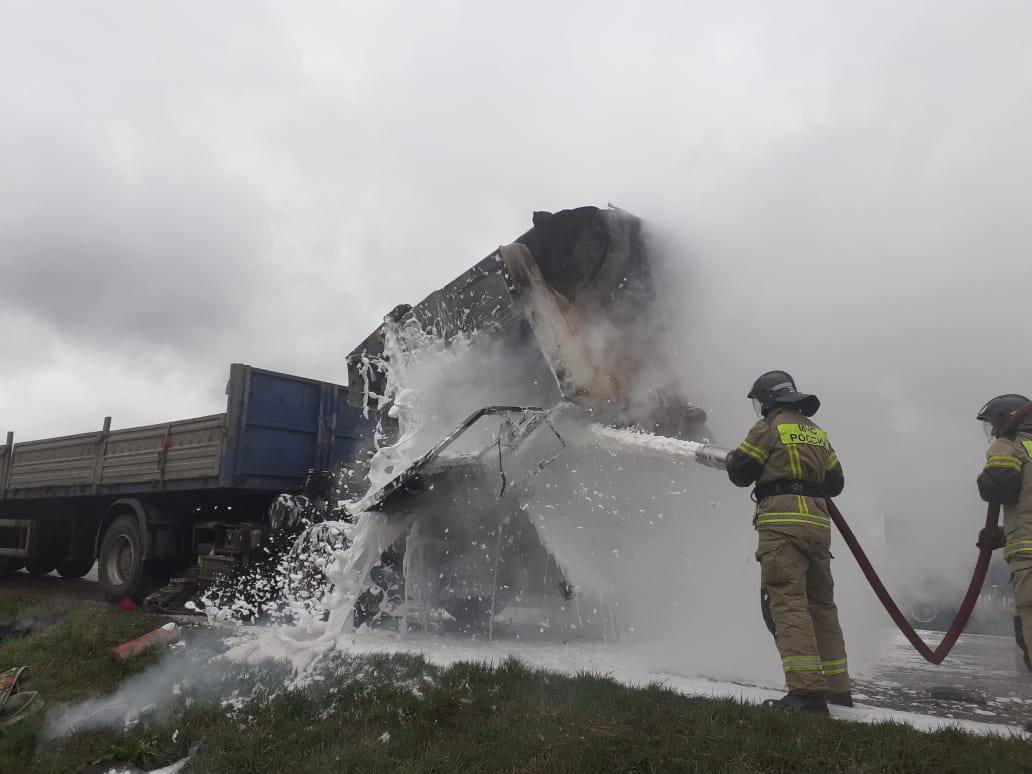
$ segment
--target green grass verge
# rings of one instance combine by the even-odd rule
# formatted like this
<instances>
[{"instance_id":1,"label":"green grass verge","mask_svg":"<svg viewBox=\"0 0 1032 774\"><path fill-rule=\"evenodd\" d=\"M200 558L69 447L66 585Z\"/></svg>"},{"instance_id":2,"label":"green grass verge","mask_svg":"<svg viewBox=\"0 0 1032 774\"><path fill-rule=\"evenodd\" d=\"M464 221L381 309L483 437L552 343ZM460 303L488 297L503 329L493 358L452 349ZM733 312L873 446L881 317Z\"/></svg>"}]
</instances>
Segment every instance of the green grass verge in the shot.
<instances>
[{"instance_id":1,"label":"green grass verge","mask_svg":"<svg viewBox=\"0 0 1032 774\"><path fill-rule=\"evenodd\" d=\"M0 642L0 671L16 666L30 666L28 677L32 689L40 691L48 703L78 700L98 693L111 691L128 676L141 672L157 660L156 653L146 653L128 662L116 662L111 655L111 649L160 626L169 619L135 613L127 613L107 605L85 602L71 602L0 593L0 624L19 618L32 618L53 622L47 628L30 637Z\"/></svg>"},{"instance_id":2,"label":"green grass verge","mask_svg":"<svg viewBox=\"0 0 1032 774\"><path fill-rule=\"evenodd\" d=\"M562 676L528 668L513 660L496 667L464 663L442 670L412 656L351 657L343 654L325 666L320 679L301 690L270 693L267 670L235 675L217 687L216 698L179 703L163 722L142 722L127 733L111 730L78 733L57 743L40 744L40 725L28 725L0 739L0 756L4 771L67 772L97 761L125 761L145 768L165 765L185 755L193 741L205 740L191 772L450 772L881 771L1027 771L1032 747L1021 740L975 737L954 730L927 735L897 724L870 726L780 713L734 702L689 698L659 685L633 689L599 675ZM92 611L92 629L82 632L74 666L59 666L51 685L63 697L108 690L143 665L119 666L110 662L105 632L118 620L121 627L141 617L112 611ZM84 620L71 614L53 629L29 639L47 643L45 650L71 657L55 640L78 641ZM235 709L223 706L224 690L254 698ZM19 655L30 658L35 648L25 639ZM11 662L6 645L0 648L0 663ZM153 619L142 619L138 630L152 629Z\"/></svg>"}]
</instances>

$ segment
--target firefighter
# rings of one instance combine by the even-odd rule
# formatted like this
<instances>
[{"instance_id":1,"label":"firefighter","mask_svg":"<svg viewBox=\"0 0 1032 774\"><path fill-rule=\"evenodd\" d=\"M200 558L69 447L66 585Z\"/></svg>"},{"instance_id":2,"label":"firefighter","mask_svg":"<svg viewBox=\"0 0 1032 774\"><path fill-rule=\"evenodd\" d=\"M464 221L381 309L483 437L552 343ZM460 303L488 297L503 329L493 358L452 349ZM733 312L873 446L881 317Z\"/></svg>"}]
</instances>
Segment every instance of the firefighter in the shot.
<instances>
[{"instance_id":1,"label":"firefighter","mask_svg":"<svg viewBox=\"0 0 1032 774\"><path fill-rule=\"evenodd\" d=\"M977 480L978 489L983 500L1003 506L1004 518L1003 528L981 531L978 543L980 548L988 543L993 549L1004 547L1004 557L1008 564L1015 605L1014 627L1016 640L1026 666L1032 671L1028 647L1032 639L1032 417L1023 423L1014 439L1000 437L1003 428L1014 413L1030 402L1022 395L1008 394L995 397L983 406L976 418L983 422L990 443L986 463Z\"/></svg>"},{"instance_id":2,"label":"firefighter","mask_svg":"<svg viewBox=\"0 0 1032 774\"><path fill-rule=\"evenodd\" d=\"M821 405L816 396L799 392L792 377L784 371L771 371L759 377L748 394L760 418L727 460L728 478L740 488L756 484L753 494L756 505L753 523L758 533L757 559L761 569L761 600L764 617L775 638L789 691L782 699L769 705L828 715L828 702L852 707L852 701L845 646L834 599L830 559L831 520L824 499L838 495L844 487L844 473L825 432L810 419Z\"/></svg>"}]
</instances>

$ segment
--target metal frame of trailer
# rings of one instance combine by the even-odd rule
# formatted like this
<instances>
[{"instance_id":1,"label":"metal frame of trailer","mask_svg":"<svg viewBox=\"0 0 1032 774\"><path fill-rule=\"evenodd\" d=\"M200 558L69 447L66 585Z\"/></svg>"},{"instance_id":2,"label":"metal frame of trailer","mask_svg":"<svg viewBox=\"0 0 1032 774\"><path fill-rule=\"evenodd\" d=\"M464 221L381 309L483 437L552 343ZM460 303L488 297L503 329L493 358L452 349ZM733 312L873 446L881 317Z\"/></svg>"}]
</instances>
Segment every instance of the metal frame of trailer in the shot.
<instances>
[{"instance_id":1,"label":"metal frame of trailer","mask_svg":"<svg viewBox=\"0 0 1032 774\"><path fill-rule=\"evenodd\" d=\"M192 561L194 523L217 516L225 521L262 522L267 506L279 493L297 490L307 470L338 470L341 463L358 458L369 445L376 419L365 419L362 409L347 404L347 387L233 363L227 387L227 408L223 413L137 427L112 430L110 417L97 432L15 443L11 432L0 450L0 558L59 567L62 561L80 565L99 556L106 529L121 516L130 516L139 532L141 558L173 565Z\"/></svg>"}]
</instances>

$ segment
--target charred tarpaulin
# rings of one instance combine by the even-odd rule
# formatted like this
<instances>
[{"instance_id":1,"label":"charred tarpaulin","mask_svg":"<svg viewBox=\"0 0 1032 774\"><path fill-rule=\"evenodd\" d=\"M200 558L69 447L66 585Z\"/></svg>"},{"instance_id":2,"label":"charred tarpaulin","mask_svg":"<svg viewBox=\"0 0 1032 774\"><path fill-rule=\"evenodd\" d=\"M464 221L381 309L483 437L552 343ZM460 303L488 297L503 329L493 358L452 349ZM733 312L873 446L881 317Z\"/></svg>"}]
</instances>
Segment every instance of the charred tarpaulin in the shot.
<instances>
[{"instance_id":1,"label":"charred tarpaulin","mask_svg":"<svg viewBox=\"0 0 1032 774\"><path fill-rule=\"evenodd\" d=\"M413 307L401 304L387 316L390 324L414 319L424 329L447 342L464 333L476 346L501 348L521 363L525 384L537 386L531 403L548 408L567 400L597 412L599 419L676 437L696 440L704 434L705 412L687 401L670 366L673 354L663 301L659 296L652 268L654 248L640 219L618 208L583 207L554 213L536 212L533 216L534 227L509 244L498 248L463 274ZM349 354L349 401L362 406L370 394L383 395L387 383L383 358L386 322Z\"/></svg>"}]
</instances>

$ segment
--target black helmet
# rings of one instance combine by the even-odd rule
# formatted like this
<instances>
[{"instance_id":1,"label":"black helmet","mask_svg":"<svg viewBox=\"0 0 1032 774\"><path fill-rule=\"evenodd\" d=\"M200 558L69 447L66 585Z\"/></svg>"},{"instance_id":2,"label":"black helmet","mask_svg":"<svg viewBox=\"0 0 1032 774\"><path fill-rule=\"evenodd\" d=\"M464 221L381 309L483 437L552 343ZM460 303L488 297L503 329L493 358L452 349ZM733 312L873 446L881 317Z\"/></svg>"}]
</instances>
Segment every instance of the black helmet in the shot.
<instances>
[{"instance_id":1,"label":"black helmet","mask_svg":"<svg viewBox=\"0 0 1032 774\"><path fill-rule=\"evenodd\" d=\"M976 418L991 427L992 435L998 436L1010 417L1018 410L1030 402L1028 398L1017 394L1005 394L993 398L981 408ZM1027 428L1032 422L1026 422L1022 429Z\"/></svg>"},{"instance_id":2,"label":"black helmet","mask_svg":"<svg viewBox=\"0 0 1032 774\"><path fill-rule=\"evenodd\" d=\"M805 416L810 417L816 413L821 405L817 396L798 392L794 381L790 374L784 371L770 371L760 376L754 383L747 397L753 399L759 407L760 411L765 414L776 405L785 405L796 409Z\"/></svg>"}]
</instances>

